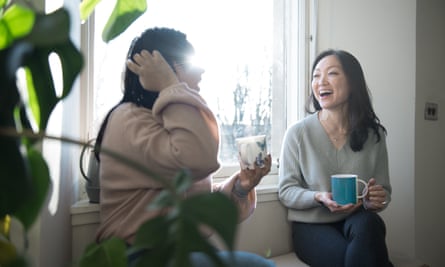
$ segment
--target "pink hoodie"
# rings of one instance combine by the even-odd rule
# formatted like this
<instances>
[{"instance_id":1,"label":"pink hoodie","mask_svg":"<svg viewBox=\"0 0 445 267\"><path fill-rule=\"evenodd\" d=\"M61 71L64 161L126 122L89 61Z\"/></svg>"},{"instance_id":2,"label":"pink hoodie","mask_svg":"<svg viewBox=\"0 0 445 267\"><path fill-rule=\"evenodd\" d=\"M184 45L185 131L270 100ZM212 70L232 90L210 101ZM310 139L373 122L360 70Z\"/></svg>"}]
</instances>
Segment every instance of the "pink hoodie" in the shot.
<instances>
[{"instance_id":1,"label":"pink hoodie","mask_svg":"<svg viewBox=\"0 0 445 267\"><path fill-rule=\"evenodd\" d=\"M253 189L246 198L240 199L231 193L239 173L236 173L222 184L212 184L212 175L220 166L218 159L219 139L218 126L214 116L203 99L196 90L189 89L185 83L179 83L162 90L154 105L152 110L137 106L131 103L126 103L121 105L113 111L109 119L102 144L103 148L114 151L124 156L143 164L146 168L164 179L171 179L182 169L186 168L196 180L187 194L191 194L201 191L222 191L230 195L239 208L241 221L250 216L256 205L256 193ZM142 223L158 214L147 210L148 205L159 193L162 189L162 185L146 175L130 167L107 155L102 153L100 168L101 197L100 202L100 211L101 223L97 233L97 242L113 236L122 238L131 244L137 230Z\"/></svg>"}]
</instances>

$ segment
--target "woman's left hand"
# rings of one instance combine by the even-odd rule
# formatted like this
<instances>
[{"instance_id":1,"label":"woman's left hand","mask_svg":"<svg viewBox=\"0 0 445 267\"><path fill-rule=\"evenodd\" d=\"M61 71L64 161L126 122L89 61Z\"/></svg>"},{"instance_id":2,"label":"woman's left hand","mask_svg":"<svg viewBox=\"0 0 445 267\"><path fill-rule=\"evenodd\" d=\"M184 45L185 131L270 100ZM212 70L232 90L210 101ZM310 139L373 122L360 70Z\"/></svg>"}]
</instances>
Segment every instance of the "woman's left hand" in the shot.
<instances>
[{"instance_id":1,"label":"woman's left hand","mask_svg":"<svg viewBox=\"0 0 445 267\"><path fill-rule=\"evenodd\" d=\"M239 174L239 184L242 188L244 190L248 192L258 185L262 178L270 172L271 168L272 159L270 154L265 157L265 162L263 167L255 166L255 170L247 169L241 170Z\"/></svg>"},{"instance_id":2,"label":"woman's left hand","mask_svg":"<svg viewBox=\"0 0 445 267\"><path fill-rule=\"evenodd\" d=\"M368 182L368 192L366 196L363 204L366 209L374 210L378 210L384 208L387 204L386 196L386 192L383 187L382 185L376 184L376 182L375 178L371 178Z\"/></svg>"}]
</instances>

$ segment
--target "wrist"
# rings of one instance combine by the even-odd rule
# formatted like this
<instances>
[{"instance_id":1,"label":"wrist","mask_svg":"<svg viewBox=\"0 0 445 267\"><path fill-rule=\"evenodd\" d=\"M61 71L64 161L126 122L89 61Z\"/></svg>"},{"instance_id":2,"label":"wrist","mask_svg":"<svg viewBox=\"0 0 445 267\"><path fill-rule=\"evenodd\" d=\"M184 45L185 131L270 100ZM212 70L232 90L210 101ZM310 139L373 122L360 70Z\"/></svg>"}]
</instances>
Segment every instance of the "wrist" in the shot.
<instances>
[{"instance_id":1,"label":"wrist","mask_svg":"<svg viewBox=\"0 0 445 267\"><path fill-rule=\"evenodd\" d=\"M321 205L325 205L324 204L321 200L321 192L316 192L314 195L314 200Z\"/></svg>"},{"instance_id":2,"label":"wrist","mask_svg":"<svg viewBox=\"0 0 445 267\"><path fill-rule=\"evenodd\" d=\"M237 178L232 189L232 193L239 198L246 198L249 193L249 190L244 189L241 185L240 180L241 179Z\"/></svg>"}]
</instances>

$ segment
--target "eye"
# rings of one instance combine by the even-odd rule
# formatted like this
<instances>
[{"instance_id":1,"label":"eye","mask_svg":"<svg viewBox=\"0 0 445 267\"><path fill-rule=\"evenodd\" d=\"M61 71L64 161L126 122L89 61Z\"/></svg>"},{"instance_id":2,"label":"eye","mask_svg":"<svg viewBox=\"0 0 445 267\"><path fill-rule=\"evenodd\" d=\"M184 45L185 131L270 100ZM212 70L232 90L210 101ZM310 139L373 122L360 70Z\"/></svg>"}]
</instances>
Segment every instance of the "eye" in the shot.
<instances>
[{"instance_id":1,"label":"eye","mask_svg":"<svg viewBox=\"0 0 445 267\"><path fill-rule=\"evenodd\" d=\"M336 75L340 74L336 71L332 71L327 74L329 75Z\"/></svg>"}]
</instances>

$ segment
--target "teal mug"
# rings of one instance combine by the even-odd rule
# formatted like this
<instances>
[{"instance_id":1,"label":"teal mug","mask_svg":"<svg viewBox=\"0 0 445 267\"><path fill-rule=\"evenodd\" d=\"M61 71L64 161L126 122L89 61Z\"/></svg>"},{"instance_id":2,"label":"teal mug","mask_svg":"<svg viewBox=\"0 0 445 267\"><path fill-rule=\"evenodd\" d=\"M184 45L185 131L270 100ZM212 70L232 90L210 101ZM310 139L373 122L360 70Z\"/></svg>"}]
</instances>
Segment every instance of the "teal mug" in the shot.
<instances>
[{"instance_id":1,"label":"teal mug","mask_svg":"<svg viewBox=\"0 0 445 267\"><path fill-rule=\"evenodd\" d=\"M358 200L366 196L368 189L367 183L363 180L358 178L358 175L352 174L336 174L331 176L331 187L332 197L334 201L341 205L352 204L357 204ZM359 184L357 183L361 183L364 185L364 189L362 190L362 194L358 194L359 188Z\"/></svg>"}]
</instances>

